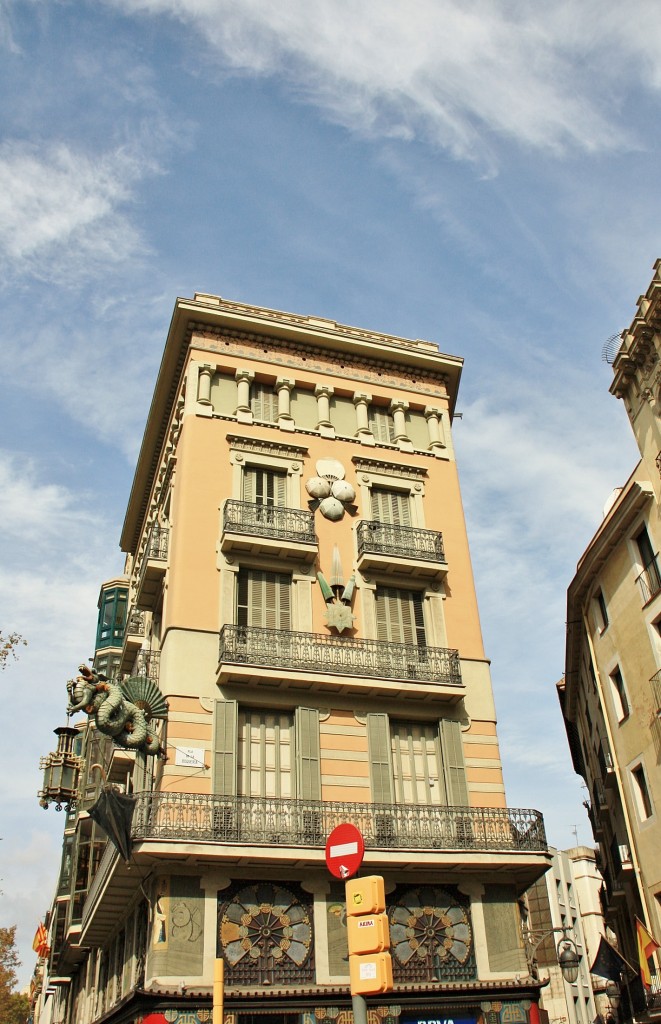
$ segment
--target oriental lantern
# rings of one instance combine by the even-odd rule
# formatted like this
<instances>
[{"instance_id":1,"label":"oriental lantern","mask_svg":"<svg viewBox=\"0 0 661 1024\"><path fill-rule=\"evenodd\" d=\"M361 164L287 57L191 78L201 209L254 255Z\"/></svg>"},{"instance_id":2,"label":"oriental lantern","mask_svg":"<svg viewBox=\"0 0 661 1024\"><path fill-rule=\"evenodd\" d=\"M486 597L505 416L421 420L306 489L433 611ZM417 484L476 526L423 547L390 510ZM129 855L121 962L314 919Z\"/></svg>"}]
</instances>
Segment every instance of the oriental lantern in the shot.
<instances>
[{"instance_id":1,"label":"oriental lantern","mask_svg":"<svg viewBox=\"0 0 661 1024\"><path fill-rule=\"evenodd\" d=\"M77 799L81 767L84 760L74 752L74 742L79 734L79 729L68 727L57 727L54 731L58 738L57 750L40 759L40 767L44 772L43 788L38 794L40 806L47 810L51 802L55 803L56 810L60 811L64 805L69 812Z\"/></svg>"}]
</instances>

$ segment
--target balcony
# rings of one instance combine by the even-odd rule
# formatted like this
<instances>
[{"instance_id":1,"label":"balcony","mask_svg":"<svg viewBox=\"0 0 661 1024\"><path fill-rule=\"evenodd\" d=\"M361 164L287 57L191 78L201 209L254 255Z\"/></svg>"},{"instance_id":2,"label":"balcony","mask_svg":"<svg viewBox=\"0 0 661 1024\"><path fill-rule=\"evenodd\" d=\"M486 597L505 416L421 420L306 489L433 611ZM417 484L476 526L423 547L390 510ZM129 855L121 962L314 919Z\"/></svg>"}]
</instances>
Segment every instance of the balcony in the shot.
<instances>
[{"instance_id":1,"label":"balcony","mask_svg":"<svg viewBox=\"0 0 661 1024\"><path fill-rule=\"evenodd\" d=\"M223 510L223 527L221 539L221 550L225 553L249 554L262 556L270 554L278 559L289 558L305 563L314 562L317 550L317 539L314 528L314 517L310 511L255 503L230 499L226 501Z\"/></svg>"},{"instance_id":2,"label":"balcony","mask_svg":"<svg viewBox=\"0 0 661 1024\"><path fill-rule=\"evenodd\" d=\"M342 677L342 685L351 689L364 688L368 679L397 680L396 693L402 693L402 683L419 684L432 684L429 688L433 696L454 695L457 699L464 695L458 650L346 637L227 624L220 631L219 682L257 678L262 683L285 683L289 680L300 686L302 675ZM262 670L256 675L254 671L246 672L243 667Z\"/></svg>"},{"instance_id":3,"label":"balcony","mask_svg":"<svg viewBox=\"0 0 661 1024\"><path fill-rule=\"evenodd\" d=\"M169 528L154 525L151 529L140 568L137 586L136 601L136 608L143 610L154 610L160 598L162 583L167 567L167 563L169 540Z\"/></svg>"},{"instance_id":4,"label":"balcony","mask_svg":"<svg viewBox=\"0 0 661 1024\"><path fill-rule=\"evenodd\" d=\"M191 842L213 842L324 848L327 837L335 826L349 821L359 828L368 849L397 850L460 850L481 853L490 851L547 852L547 845L542 815L538 811L527 809L378 804L290 800L285 799L161 792L138 794L132 825L132 836L137 842L152 839Z\"/></svg>"},{"instance_id":5,"label":"balcony","mask_svg":"<svg viewBox=\"0 0 661 1024\"><path fill-rule=\"evenodd\" d=\"M134 660L136 651L140 649L144 638L146 629L145 618L145 613L133 605L128 614L124 637L124 642L121 659L120 670L122 673L130 671L132 665Z\"/></svg>"},{"instance_id":6,"label":"balcony","mask_svg":"<svg viewBox=\"0 0 661 1024\"><path fill-rule=\"evenodd\" d=\"M376 570L392 575L397 574L430 579L439 578L447 572L442 534L436 531L389 524L378 521L360 521L357 526L358 567L361 571Z\"/></svg>"},{"instance_id":7,"label":"balcony","mask_svg":"<svg viewBox=\"0 0 661 1024\"><path fill-rule=\"evenodd\" d=\"M149 678L158 684L160 671L160 651L152 651L143 649L138 651L131 673L132 676L140 676Z\"/></svg>"},{"instance_id":8,"label":"balcony","mask_svg":"<svg viewBox=\"0 0 661 1024\"><path fill-rule=\"evenodd\" d=\"M640 587L644 606L653 599L661 590L661 575L658 564L658 552L645 567L637 578L637 581Z\"/></svg>"}]
</instances>

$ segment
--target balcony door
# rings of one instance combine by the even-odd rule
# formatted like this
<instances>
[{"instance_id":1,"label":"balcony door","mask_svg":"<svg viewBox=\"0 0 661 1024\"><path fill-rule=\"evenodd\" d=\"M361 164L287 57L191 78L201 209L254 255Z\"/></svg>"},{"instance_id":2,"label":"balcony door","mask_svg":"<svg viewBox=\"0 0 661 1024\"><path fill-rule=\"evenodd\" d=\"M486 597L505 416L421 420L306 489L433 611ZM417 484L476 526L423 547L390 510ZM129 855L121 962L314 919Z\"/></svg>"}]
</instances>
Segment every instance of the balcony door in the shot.
<instances>
[{"instance_id":1,"label":"balcony door","mask_svg":"<svg viewBox=\"0 0 661 1024\"><path fill-rule=\"evenodd\" d=\"M395 802L399 804L414 805L446 803L443 791L441 753L438 726L433 723L390 722Z\"/></svg>"},{"instance_id":2,"label":"balcony door","mask_svg":"<svg viewBox=\"0 0 661 1024\"><path fill-rule=\"evenodd\" d=\"M367 717L372 798L375 803L389 804L393 803L404 806L465 806L469 803L460 721L445 718L435 722L418 722L391 720L386 713L370 713Z\"/></svg>"},{"instance_id":3,"label":"balcony door","mask_svg":"<svg viewBox=\"0 0 661 1024\"><path fill-rule=\"evenodd\" d=\"M246 467L243 477L243 500L263 506L273 506L284 507L286 503L286 496L287 474L273 469L255 466L256 467Z\"/></svg>"},{"instance_id":4,"label":"balcony door","mask_svg":"<svg viewBox=\"0 0 661 1024\"><path fill-rule=\"evenodd\" d=\"M426 641L422 592L378 586L375 592L375 599L377 638L382 641L425 647Z\"/></svg>"},{"instance_id":5,"label":"balcony door","mask_svg":"<svg viewBox=\"0 0 661 1024\"><path fill-rule=\"evenodd\" d=\"M384 524L411 527L410 494L401 491L374 487L371 491L371 516L373 521L377 521Z\"/></svg>"},{"instance_id":6,"label":"balcony door","mask_svg":"<svg viewBox=\"0 0 661 1024\"><path fill-rule=\"evenodd\" d=\"M293 750L294 718L292 714L240 708L238 719L237 789L240 796L291 798L295 795L295 776L293 772Z\"/></svg>"},{"instance_id":7,"label":"balcony door","mask_svg":"<svg viewBox=\"0 0 661 1024\"><path fill-rule=\"evenodd\" d=\"M290 630L292 625L291 614L291 592L292 584L291 575L266 571L241 568L238 574L236 620L237 625L259 627L275 630ZM277 644L277 634L267 641L272 644ZM253 637L250 643L258 643L257 638Z\"/></svg>"}]
</instances>

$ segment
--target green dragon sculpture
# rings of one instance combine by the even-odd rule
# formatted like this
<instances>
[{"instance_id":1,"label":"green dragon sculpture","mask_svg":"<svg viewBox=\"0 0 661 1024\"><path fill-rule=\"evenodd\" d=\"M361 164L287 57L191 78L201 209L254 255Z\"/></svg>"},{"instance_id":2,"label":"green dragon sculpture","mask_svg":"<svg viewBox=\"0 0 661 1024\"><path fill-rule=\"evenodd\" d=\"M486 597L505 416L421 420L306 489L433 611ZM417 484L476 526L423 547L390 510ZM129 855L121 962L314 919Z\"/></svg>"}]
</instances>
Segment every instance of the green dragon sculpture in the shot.
<instances>
[{"instance_id":1,"label":"green dragon sculpture","mask_svg":"<svg viewBox=\"0 0 661 1024\"><path fill-rule=\"evenodd\" d=\"M69 702L67 711L69 715L82 711L94 718L96 726L100 732L111 737L118 746L127 749L141 751L154 756L164 757L165 753L156 734L149 728L149 719L154 718L165 718L167 714L167 705L156 685L142 677L132 677L120 683L108 679L86 665L79 665L80 675L67 683ZM151 701L145 698L145 688L150 686Z\"/></svg>"}]
</instances>

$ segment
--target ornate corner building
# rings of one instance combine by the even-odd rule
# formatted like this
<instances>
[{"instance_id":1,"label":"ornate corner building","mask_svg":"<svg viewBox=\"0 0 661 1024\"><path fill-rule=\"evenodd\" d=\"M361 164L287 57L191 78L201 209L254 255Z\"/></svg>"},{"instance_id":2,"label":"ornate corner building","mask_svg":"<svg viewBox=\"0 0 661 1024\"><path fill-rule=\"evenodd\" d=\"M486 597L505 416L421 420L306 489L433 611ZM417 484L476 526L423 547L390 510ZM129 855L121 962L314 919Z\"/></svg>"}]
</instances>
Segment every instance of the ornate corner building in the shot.
<instances>
[{"instance_id":1,"label":"ornate corner building","mask_svg":"<svg viewBox=\"0 0 661 1024\"><path fill-rule=\"evenodd\" d=\"M661 572L659 567L661 474L661 261L657 261L653 279L628 330L622 332L612 363L613 377L610 392L624 404L641 456L628 481L611 496L601 524L581 558L568 591L566 672L558 688L576 773L582 776L590 793L586 805L598 847L598 865L604 880L602 903L605 920L617 936L620 950L629 963L638 964L635 917L658 937L661 933L661 822ZM653 989L661 993L658 974L653 980Z\"/></svg>"},{"instance_id":2,"label":"ornate corner building","mask_svg":"<svg viewBox=\"0 0 661 1024\"><path fill-rule=\"evenodd\" d=\"M67 814L62 872L50 922L49 981L66 1024L211 1021L215 958L225 961L225 1024L351 1022L344 894L324 865L325 838L341 821L358 825L366 844L364 870L386 878L395 990L369 1002L370 1024L453 1019L478 1024L536 1024L539 989L526 961L518 900L551 863L540 813L506 806L488 661L483 649L451 433L462 362L431 344L343 326L325 319L281 313L198 294L175 305L121 535L126 573L101 587L95 670L127 687L167 758L116 745L91 722L79 732L74 756L83 759L78 801ZM128 863L89 814L104 778L134 797Z\"/></svg>"}]
</instances>

